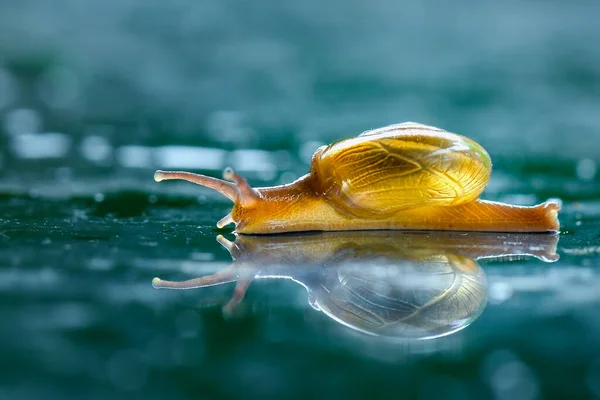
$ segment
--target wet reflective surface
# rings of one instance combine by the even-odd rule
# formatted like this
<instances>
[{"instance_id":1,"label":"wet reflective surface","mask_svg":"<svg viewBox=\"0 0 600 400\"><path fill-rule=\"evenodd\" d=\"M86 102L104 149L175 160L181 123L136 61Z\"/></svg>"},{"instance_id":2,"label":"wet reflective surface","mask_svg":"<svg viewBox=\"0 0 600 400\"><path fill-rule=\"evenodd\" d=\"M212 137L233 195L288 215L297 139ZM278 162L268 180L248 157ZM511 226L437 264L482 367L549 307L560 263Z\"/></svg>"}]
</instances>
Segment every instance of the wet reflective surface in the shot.
<instances>
[{"instance_id":1,"label":"wet reflective surface","mask_svg":"<svg viewBox=\"0 0 600 400\"><path fill-rule=\"evenodd\" d=\"M453 232L334 232L284 235L278 236L238 236L234 244L220 235L216 238L231 254L235 264L212 275L181 282L166 281L155 277L153 283L154 288L191 289L237 282L232 299L224 306L224 313L231 313L244 296L251 281L255 279L290 279L306 288L310 305L346 327L371 335L415 339L433 339L454 333L468 325L478 317L486 305L488 288L484 271L477 263L476 259L509 259L521 256L531 256L547 262L557 261L556 246L559 236L547 234L538 235L465 233Z\"/></svg>"},{"instance_id":2,"label":"wet reflective surface","mask_svg":"<svg viewBox=\"0 0 600 400\"><path fill-rule=\"evenodd\" d=\"M144 397L149 398L229 398L249 394L266 397L340 395L366 396L375 385L399 385L414 395L435 396L447 391L484 397L496 393L530 393L522 398L536 398L553 390L591 396L596 387L600 349L598 315L600 278L595 207L569 205L563 217L566 232L559 236L438 233L362 232L259 237L230 235L219 239L231 253L217 242L213 222L228 204L212 203L212 207L198 207L196 201L173 200L157 192L156 198L140 194L107 195L99 202L97 196L68 200L19 197L2 198L0 310L7 324L2 324L0 355L12 368L4 370L2 394L15 398L35 398L42 395L60 398ZM152 287L152 277L180 281L214 275L232 283L190 290L158 290Z\"/></svg>"},{"instance_id":3,"label":"wet reflective surface","mask_svg":"<svg viewBox=\"0 0 600 400\"><path fill-rule=\"evenodd\" d=\"M0 399L196 399L381 398L533 400L559 398L600 398L600 45L600 2L593 0L571 2L371 1L246 2L222 0L151 1L7 0L0 10ZM482 198L529 206L555 197L563 201L560 236L386 233L294 236L265 239L238 237L214 225L232 206L216 193L185 183L156 184L152 178L155 169L184 169L217 177L230 165L256 187L288 183L307 172L312 154L319 146L404 120L420 122L468 136L482 145L491 156L494 171ZM233 282L190 290L155 290L151 280L185 281L215 275ZM232 243L223 248L215 239L220 234Z\"/></svg>"}]
</instances>

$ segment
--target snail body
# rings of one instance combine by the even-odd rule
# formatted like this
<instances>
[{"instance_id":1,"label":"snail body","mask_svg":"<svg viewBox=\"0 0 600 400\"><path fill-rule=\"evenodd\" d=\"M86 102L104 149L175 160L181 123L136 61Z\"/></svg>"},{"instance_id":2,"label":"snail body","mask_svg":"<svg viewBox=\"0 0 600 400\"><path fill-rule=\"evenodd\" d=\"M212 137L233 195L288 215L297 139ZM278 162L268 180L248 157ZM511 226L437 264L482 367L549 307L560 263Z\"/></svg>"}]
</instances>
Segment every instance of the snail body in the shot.
<instances>
[{"instance_id":1,"label":"snail body","mask_svg":"<svg viewBox=\"0 0 600 400\"><path fill-rule=\"evenodd\" d=\"M233 211L217 223L219 229L230 223L235 223L237 233L263 234L299 231L389 230L444 230L512 232L538 232L557 231L560 226L556 215L561 206L553 201L530 207L518 206L478 199L491 177L492 164L488 154L480 145L468 138L433 127L410 122L368 131L354 138L344 140L319 148L312 157L310 172L292 183L273 187L251 188L245 180L227 167L223 177L231 182L193 173L156 171L154 180L182 179L215 189L234 202Z\"/></svg>"}]
</instances>

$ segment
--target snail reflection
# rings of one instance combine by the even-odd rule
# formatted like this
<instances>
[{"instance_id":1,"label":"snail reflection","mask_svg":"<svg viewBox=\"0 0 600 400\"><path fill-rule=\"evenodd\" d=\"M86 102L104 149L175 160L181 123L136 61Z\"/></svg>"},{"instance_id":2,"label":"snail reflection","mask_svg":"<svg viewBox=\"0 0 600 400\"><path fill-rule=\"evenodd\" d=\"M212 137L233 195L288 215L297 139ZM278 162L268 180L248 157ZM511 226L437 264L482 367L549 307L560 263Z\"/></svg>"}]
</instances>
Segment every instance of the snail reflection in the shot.
<instances>
[{"instance_id":1,"label":"snail reflection","mask_svg":"<svg viewBox=\"0 0 600 400\"><path fill-rule=\"evenodd\" d=\"M280 236L238 236L234 243L218 235L217 240L230 252L233 262L230 266L212 275L179 282L153 279L154 288L188 289L237 282L231 300L224 306L224 312L229 312L242 300L247 289L253 279L289 278L307 288L310 305L342 325L367 334L390 337L426 339L448 335L466 327L481 314L487 302L487 283L485 275L477 260L484 258L510 258L529 256L548 262L557 261L556 247L559 236L548 234L505 234L438 232L330 232L311 234L292 234Z\"/></svg>"}]
</instances>

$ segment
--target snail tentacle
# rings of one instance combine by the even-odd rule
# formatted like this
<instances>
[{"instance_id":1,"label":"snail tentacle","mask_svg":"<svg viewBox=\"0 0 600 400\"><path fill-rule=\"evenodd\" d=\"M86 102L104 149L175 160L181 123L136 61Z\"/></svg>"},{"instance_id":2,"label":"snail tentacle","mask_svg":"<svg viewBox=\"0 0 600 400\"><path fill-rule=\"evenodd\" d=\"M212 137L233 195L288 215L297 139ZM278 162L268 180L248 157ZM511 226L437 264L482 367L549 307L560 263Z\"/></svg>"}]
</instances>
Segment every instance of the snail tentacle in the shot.
<instances>
[{"instance_id":1,"label":"snail tentacle","mask_svg":"<svg viewBox=\"0 0 600 400\"><path fill-rule=\"evenodd\" d=\"M247 279L243 280L238 280L234 289L233 294L231 298L228 302L223 308L223 310L226 314L230 314L237 305L242 302L244 298L248 288L252 281L252 279Z\"/></svg>"},{"instance_id":2,"label":"snail tentacle","mask_svg":"<svg viewBox=\"0 0 600 400\"><path fill-rule=\"evenodd\" d=\"M213 286L231 282L237 281L238 277L233 268L229 267L212 275L183 281L171 281L163 280L157 277L153 278L152 283L153 287L157 289L165 288L174 289L190 289Z\"/></svg>"},{"instance_id":3,"label":"snail tentacle","mask_svg":"<svg viewBox=\"0 0 600 400\"><path fill-rule=\"evenodd\" d=\"M259 193L255 190L247 183L246 179L236 173L231 167L227 167L223 172L224 179L229 180L235 182L239 195L238 199L240 203L244 206L250 206L260 199Z\"/></svg>"},{"instance_id":4,"label":"snail tentacle","mask_svg":"<svg viewBox=\"0 0 600 400\"><path fill-rule=\"evenodd\" d=\"M228 225L235 222L232 217L231 213L228 213L227 215L217 222L216 227L217 225L217 228L221 229L227 225Z\"/></svg>"},{"instance_id":5,"label":"snail tentacle","mask_svg":"<svg viewBox=\"0 0 600 400\"><path fill-rule=\"evenodd\" d=\"M234 242L232 242L224 237L223 235L218 235L216 239L218 243L231 253L235 246Z\"/></svg>"},{"instance_id":6,"label":"snail tentacle","mask_svg":"<svg viewBox=\"0 0 600 400\"><path fill-rule=\"evenodd\" d=\"M160 182L164 180L183 180L213 189L222 194L234 202L238 201L239 194L236 185L232 183L216 178L194 173L179 171L165 171L157 170L154 175L154 179L156 182Z\"/></svg>"}]
</instances>

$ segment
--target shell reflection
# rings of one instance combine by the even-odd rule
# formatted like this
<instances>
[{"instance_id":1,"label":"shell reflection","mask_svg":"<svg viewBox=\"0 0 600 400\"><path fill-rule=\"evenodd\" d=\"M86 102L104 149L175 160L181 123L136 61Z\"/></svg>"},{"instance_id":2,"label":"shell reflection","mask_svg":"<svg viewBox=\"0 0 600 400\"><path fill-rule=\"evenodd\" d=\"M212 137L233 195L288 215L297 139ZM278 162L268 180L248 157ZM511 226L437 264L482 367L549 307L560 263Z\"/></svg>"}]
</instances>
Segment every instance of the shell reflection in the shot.
<instances>
[{"instance_id":1,"label":"shell reflection","mask_svg":"<svg viewBox=\"0 0 600 400\"><path fill-rule=\"evenodd\" d=\"M378 266L369 272L358 266L342 267L328 284L320 286L316 298L317 306L331 318L347 326L367 333L385 336L396 336L426 338L443 336L465 327L481 313L487 300L487 282L482 269L471 260L460 257L442 256L416 264L404 263L388 267Z\"/></svg>"},{"instance_id":2,"label":"shell reflection","mask_svg":"<svg viewBox=\"0 0 600 400\"><path fill-rule=\"evenodd\" d=\"M547 262L557 261L556 247L559 236L548 234L507 234L436 232L389 232L329 232L313 234L293 234L274 237L258 236L238 236L233 243L221 236L216 239L230 252L234 261L231 266L212 275L181 282L165 281L155 277L152 284L157 288L185 289L203 287L237 281L232 298L224 308L225 313L231 311L243 298L252 279L283 278L291 279L307 288L310 305L344 326L367 334L390 337L425 339L448 335L466 327L481 314L487 302L487 284L485 273L476 260L483 258L505 258L531 256Z\"/></svg>"}]
</instances>

